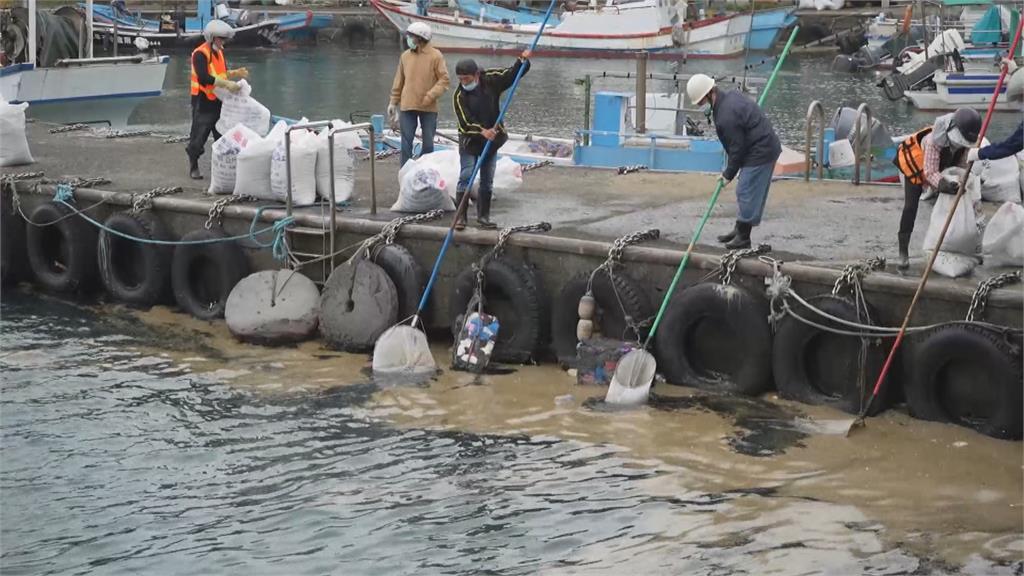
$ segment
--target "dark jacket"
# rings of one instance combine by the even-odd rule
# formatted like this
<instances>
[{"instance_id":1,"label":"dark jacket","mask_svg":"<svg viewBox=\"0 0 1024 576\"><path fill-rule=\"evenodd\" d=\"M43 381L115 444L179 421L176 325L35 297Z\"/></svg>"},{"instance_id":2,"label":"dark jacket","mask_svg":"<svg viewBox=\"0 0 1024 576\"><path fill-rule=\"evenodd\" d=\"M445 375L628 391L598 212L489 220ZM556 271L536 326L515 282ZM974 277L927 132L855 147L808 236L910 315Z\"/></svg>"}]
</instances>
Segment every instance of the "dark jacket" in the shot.
<instances>
[{"instance_id":1,"label":"dark jacket","mask_svg":"<svg viewBox=\"0 0 1024 576\"><path fill-rule=\"evenodd\" d=\"M507 134L503 125L495 126L500 110L501 94L511 86L521 66L525 66L524 75L529 69L530 65L529 61L517 60L512 66L502 69L488 69L481 72L478 85L471 91L467 91L459 84L453 95L453 107L458 121L460 150L476 156L481 154L487 139L481 134L484 128L496 128L497 136L492 145L492 151L495 151L508 140Z\"/></svg>"},{"instance_id":2,"label":"dark jacket","mask_svg":"<svg viewBox=\"0 0 1024 576\"><path fill-rule=\"evenodd\" d=\"M737 91L718 90L713 108L713 119L718 137L726 151L728 158L728 163L723 175L731 181L742 167L760 165L776 161L781 153L781 144L770 122L755 101Z\"/></svg>"},{"instance_id":3,"label":"dark jacket","mask_svg":"<svg viewBox=\"0 0 1024 576\"><path fill-rule=\"evenodd\" d=\"M978 155L979 160L995 160L1005 158L1011 156L1024 149L1024 121L1018 125L1014 133L1009 136L1006 140L980 148Z\"/></svg>"}]
</instances>

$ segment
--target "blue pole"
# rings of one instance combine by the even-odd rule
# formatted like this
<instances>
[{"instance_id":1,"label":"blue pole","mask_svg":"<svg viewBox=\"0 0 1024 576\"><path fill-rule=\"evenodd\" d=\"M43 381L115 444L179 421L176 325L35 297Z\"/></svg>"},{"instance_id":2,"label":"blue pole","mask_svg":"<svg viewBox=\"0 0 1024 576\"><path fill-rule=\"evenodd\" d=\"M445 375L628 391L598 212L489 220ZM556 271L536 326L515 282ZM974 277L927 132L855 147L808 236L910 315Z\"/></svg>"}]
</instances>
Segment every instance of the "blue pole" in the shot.
<instances>
[{"instance_id":1,"label":"blue pole","mask_svg":"<svg viewBox=\"0 0 1024 576\"><path fill-rule=\"evenodd\" d=\"M466 209L470 195L468 191L472 190L472 186L484 160L490 152L492 145L492 140L487 140L483 150L476 163L466 186L467 193L463 197L458 207L452 224L449 228L437 258L434 264L429 280L420 300L413 322L414 324L426 306L427 302L440 270L440 266L453 238L455 225L461 215ZM495 126L501 123L508 109L525 69L524 65L520 65L514 80L502 105ZM543 21L530 46L530 52L534 50L552 13L557 0L551 0Z\"/></svg>"}]
</instances>

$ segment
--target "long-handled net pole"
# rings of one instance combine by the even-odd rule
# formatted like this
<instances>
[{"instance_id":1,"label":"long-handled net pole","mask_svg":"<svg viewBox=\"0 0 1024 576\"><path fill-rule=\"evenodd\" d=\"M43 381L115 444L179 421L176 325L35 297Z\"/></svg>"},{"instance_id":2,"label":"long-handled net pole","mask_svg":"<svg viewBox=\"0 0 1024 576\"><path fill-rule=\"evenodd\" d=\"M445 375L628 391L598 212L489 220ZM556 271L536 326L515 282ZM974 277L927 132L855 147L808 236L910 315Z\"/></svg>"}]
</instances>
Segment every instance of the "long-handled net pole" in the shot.
<instances>
[{"instance_id":1,"label":"long-handled net pole","mask_svg":"<svg viewBox=\"0 0 1024 576\"><path fill-rule=\"evenodd\" d=\"M693 250L700 237L705 226L709 219L724 185L723 181L719 181L710 199L706 209L690 241L686 251L678 267L671 283L663 299L657 315L644 343L644 349L648 347L653 338L666 310L677 285L680 280L687 265ZM758 100L758 105L762 106L771 87L779 71L787 56L799 30L799 26L795 26Z\"/></svg>"},{"instance_id":2,"label":"long-handled net pole","mask_svg":"<svg viewBox=\"0 0 1024 576\"><path fill-rule=\"evenodd\" d=\"M973 160L967 166L966 170L959 180L957 193L946 218L938 239L925 268L896 338L875 383L871 397L851 426L862 424L872 404L878 396L882 385L890 369L895 356L902 342L916 306L927 283L934 264L957 208L966 190L966 183L971 173L974 164ZM980 131L975 146L980 146L988 128L1009 67L1004 65L999 76ZM1021 37L1024 20L1018 23L1013 41L1010 48L1010 58L1016 51Z\"/></svg>"},{"instance_id":3,"label":"long-handled net pole","mask_svg":"<svg viewBox=\"0 0 1024 576\"><path fill-rule=\"evenodd\" d=\"M419 302L416 312L412 320L412 326L417 323L422 312L426 306L430 294L438 276L441 264L451 243L456 225L468 206L469 194L477 175L493 144L492 140L487 140L482 152L478 157L466 186L466 192L457 207L451 224L444 239L442 246L435 261L430 277ZM525 70L525 64L521 62L518 70L500 110L494 126L498 126L502 121L513 99L516 90ZM550 17L557 0L551 0L542 22L530 46L531 52L535 49Z\"/></svg>"}]
</instances>

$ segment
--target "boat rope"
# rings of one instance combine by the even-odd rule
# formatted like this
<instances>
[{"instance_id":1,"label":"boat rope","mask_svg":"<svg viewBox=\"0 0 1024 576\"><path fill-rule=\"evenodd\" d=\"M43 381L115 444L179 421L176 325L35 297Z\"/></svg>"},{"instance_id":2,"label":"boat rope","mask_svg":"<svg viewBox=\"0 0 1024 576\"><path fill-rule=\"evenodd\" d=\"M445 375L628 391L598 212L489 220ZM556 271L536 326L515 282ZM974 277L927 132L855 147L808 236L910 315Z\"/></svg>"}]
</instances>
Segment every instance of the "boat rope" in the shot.
<instances>
[{"instance_id":1,"label":"boat rope","mask_svg":"<svg viewBox=\"0 0 1024 576\"><path fill-rule=\"evenodd\" d=\"M152 208L154 198L175 194L182 192L180 185L175 187L158 187L140 195L132 194L132 205L128 212L134 216L148 209Z\"/></svg>"},{"instance_id":2,"label":"boat rope","mask_svg":"<svg viewBox=\"0 0 1024 576\"><path fill-rule=\"evenodd\" d=\"M990 294L992 290L1011 284L1017 283L1022 281L1022 270L996 275L980 282L972 297L971 302L965 320L969 322L974 321L975 317L979 315L984 311Z\"/></svg>"},{"instance_id":3,"label":"boat rope","mask_svg":"<svg viewBox=\"0 0 1024 576\"><path fill-rule=\"evenodd\" d=\"M752 248L732 250L724 254L720 259L720 266L719 271L722 285L731 285L732 276L739 262L742 258L754 256L760 256L766 254L772 250L771 246L767 244L759 244L756 248Z\"/></svg>"},{"instance_id":4,"label":"boat rope","mask_svg":"<svg viewBox=\"0 0 1024 576\"><path fill-rule=\"evenodd\" d=\"M272 206L257 207L257 209L250 226L249 239L254 243L261 248L270 248L274 259L281 261L285 261L289 259L290 253L286 234L288 227L295 223L295 216L287 216L274 222L270 228L273 233L273 239L269 242L263 244L257 237L261 232L256 230L256 226L265 210L269 208L276 208Z\"/></svg>"}]
</instances>

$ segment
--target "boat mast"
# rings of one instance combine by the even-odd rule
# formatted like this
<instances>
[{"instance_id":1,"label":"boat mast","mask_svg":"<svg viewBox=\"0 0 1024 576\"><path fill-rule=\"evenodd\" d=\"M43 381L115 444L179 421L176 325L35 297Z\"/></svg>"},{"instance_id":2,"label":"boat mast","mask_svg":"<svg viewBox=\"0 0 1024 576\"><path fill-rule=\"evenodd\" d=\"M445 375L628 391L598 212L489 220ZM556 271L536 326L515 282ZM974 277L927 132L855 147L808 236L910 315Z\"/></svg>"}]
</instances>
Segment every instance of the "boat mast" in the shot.
<instances>
[{"instance_id":1,"label":"boat mast","mask_svg":"<svg viewBox=\"0 0 1024 576\"><path fill-rule=\"evenodd\" d=\"M37 41L36 0L27 0L28 14L28 48L29 52L28 57L28 63L33 65L36 63Z\"/></svg>"},{"instance_id":2,"label":"boat mast","mask_svg":"<svg viewBox=\"0 0 1024 576\"><path fill-rule=\"evenodd\" d=\"M93 25L93 0L86 0L86 28L85 26L86 33L87 49L86 58L94 58Z\"/></svg>"}]
</instances>

